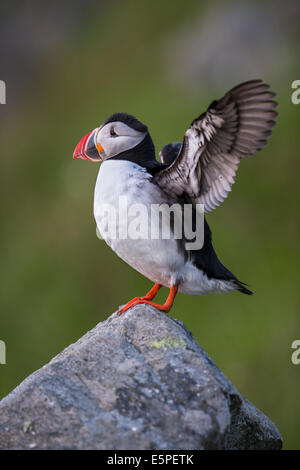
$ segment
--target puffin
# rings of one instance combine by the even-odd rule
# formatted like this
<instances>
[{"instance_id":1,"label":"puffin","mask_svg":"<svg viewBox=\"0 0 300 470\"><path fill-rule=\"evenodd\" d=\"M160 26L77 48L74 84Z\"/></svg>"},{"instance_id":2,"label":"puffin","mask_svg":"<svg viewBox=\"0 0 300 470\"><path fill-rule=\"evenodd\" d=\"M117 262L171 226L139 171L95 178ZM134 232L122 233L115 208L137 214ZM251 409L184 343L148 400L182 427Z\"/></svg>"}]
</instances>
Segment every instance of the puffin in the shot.
<instances>
[{"instance_id":1,"label":"puffin","mask_svg":"<svg viewBox=\"0 0 300 470\"><path fill-rule=\"evenodd\" d=\"M237 169L242 159L253 155L265 146L275 124L277 102L273 99L276 95L262 79L256 79L239 84L226 93L221 99L213 101L205 112L194 120L184 134L182 141L165 145L159 153L160 161L156 159L155 148L147 126L133 116L122 112L113 114L100 125L80 140L75 149L73 158L101 163L94 190L94 212L98 233L120 258L155 284L145 296L135 297L117 311L118 316L140 303L148 304L163 312L169 312L178 292L190 295L199 295L237 291L251 296L253 292L220 262L212 243L212 234L205 215L217 208L227 197L235 180ZM151 207L171 207L175 204L180 207L190 206L189 219L197 235L195 220L202 207L202 242L199 247L192 243L188 245L186 236L176 237L174 227L170 227L170 237L157 236L128 236L128 217L119 217L115 224L108 224L109 215L120 209L120 201L125 201L129 209L137 204L144 207L149 212ZM153 302L154 298L162 286L169 288L169 293L164 305ZM156 217L156 224L162 225L160 219Z\"/></svg>"}]
</instances>

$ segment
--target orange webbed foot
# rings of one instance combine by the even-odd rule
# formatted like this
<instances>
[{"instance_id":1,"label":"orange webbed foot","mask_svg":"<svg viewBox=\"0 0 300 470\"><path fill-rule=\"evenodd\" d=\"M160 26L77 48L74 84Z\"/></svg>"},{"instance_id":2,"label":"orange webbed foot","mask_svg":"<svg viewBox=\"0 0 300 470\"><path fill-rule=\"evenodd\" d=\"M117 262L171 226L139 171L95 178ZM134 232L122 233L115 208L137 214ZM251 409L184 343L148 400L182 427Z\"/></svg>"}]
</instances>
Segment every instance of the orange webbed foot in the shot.
<instances>
[{"instance_id":1,"label":"orange webbed foot","mask_svg":"<svg viewBox=\"0 0 300 470\"><path fill-rule=\"evenodd\" d=\"M139 304L147 304L152 306L156 308L161 311L168 312L171 308L178 290L178 286L172 286L169 293L168 297L166 301L163 305L152 302L152 300L157 293L161 286L156 283L146 296L142 297L137 297L128 302L126 305L117 311L117 315L119 316L126 312L130 308L135 306Z\"/></svg>"}]
</instances>

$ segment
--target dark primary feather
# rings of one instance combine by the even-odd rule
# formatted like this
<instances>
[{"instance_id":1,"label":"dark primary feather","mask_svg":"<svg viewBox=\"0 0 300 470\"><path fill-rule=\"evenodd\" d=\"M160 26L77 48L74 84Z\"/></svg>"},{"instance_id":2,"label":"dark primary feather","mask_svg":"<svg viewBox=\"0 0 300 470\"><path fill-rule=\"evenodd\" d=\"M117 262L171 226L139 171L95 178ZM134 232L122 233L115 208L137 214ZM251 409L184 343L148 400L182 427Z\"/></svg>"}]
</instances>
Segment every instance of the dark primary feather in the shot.
<instances>
[{"instance_id":1,"label":"dark primary feather","mask_svg":"<svg viewBox=\"0 0 300 470\"><path fill-rule=\"evenodd\" d=\"M230 281L236 286L236 289L245 294L252 296L253 292L246 288L246 284L236 278L236 276L223 265L217 256L212 243L212 233L205 217L204 220L204 239L203 248L196 250L189 250L185 252L188 258L195 266L206 274L208 278ZM185 195L180 198L182 203L190 203L192 202L188 196ZM192 230L195 231L196 227L195 222L195 218L193 215L193 223ZM195 206L193 208L193 214L196 211ZM186 240L183 240L184 245Z\"/></svg>"},{"instance_id":2,"label":"dark primary feather","mask_svg":"<svg viewBox=\"0 0 300 470\"><path fill-rule=\"evenodd\" d=\"M176 159L165 169L155 175L155 182L169 194L178 196L184 193L188 194L195 203L204 204L204 211L208 212L216 208L228 195L234 182L237 169L241 159L252 155L264 147L275 123L274 118L278 115L274 108L278 105L273 99L275 93L269 91L269 86L261 80L253 80L239 85L230 90L222 99L212 102L207 111L194 120L185 134L180 152Z\"/></svg>"}]
</instances>

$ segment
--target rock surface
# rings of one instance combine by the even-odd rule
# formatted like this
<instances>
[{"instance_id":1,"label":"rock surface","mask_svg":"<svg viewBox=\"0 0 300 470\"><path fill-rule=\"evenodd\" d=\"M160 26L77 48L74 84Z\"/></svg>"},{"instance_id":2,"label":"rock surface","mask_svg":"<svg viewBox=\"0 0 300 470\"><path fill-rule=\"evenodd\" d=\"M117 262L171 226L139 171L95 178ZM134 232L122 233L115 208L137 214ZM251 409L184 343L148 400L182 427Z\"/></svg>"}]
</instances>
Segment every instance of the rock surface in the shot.
<instances>
[{"instance_id":1,"label":"rock surface","mask_svg":"<svg viewBox=\"0 0 300 470\"><path fill-rule=\"evenodd\" d=\"M281 449L281 437L276 427L266 416L240 395L198 344L183 324L147 305L139 305L119 318L114 314L104 322L100 323L77 342L64 350L49 363L23 381L16 389L0 402L0 449L221 449Z\"/></svg>"}]
</instances>

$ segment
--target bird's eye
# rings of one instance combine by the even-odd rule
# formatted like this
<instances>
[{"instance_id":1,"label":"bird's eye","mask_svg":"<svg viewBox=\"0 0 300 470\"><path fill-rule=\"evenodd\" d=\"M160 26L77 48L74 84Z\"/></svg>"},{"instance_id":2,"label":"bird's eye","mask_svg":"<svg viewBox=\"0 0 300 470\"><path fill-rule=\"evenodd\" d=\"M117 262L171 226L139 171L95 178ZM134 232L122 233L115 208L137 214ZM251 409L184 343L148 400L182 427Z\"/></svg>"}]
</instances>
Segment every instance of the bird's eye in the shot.
<instances>
[{"instance_id":1,"label":"bird's eye","mask_svg":"<svg viewBox=\"0 0 300 470\"><path fill-rule=\"evenodd\" d=\"M117 134L114 129L113 126L110 130L110 136L115 137L117 136Z\"/></svg>"}]
</instances>

